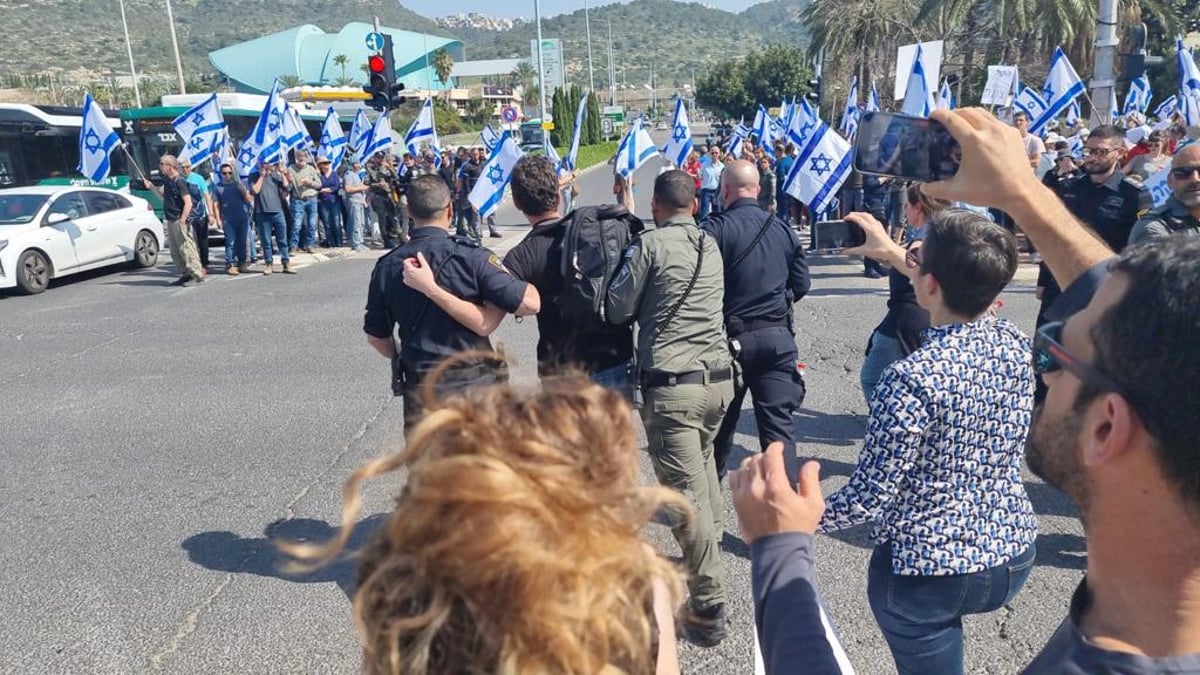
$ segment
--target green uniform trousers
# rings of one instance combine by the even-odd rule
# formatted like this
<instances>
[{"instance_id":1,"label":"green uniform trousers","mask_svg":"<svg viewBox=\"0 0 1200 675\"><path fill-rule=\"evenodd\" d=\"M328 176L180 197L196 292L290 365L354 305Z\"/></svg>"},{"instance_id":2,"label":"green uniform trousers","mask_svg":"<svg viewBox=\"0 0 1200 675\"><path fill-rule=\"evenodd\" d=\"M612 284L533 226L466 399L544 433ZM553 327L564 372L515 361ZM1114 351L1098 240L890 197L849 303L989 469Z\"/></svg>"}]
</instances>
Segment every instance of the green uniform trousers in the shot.
<instances>
[{"instance_id":1,"label":"green uniform trousers","mask_svg":"<svg viewBox=\"0 0 1200 675\"><path fill-rule=\"evenodd\" d=\"M643 420L649 443L648 451L659 482L684 494L695 505L696 517L690 527L685 526L683 519L670 515L673 532L683 552L684 563L689 573L688 585L693 609L703 609L725 601L720 545L723 534L722 520L724 506L713 458L714 440L734 393L733 381L719 383L678 385L647 388L644 392Z\"/></svg>"},{"instance_id":2,"label":"green uniform trousers","mask_svg":"<svg viewBox=\"0 0 1200 675\"><path fill-rule=\"evenodd\" d=\"M173 263L179 272L181 277L191 277L195 279L200 279L202 275L199 255L192 228L178 220L167 220L166 227L168 242Z\"/></svg>"}]
</instances>

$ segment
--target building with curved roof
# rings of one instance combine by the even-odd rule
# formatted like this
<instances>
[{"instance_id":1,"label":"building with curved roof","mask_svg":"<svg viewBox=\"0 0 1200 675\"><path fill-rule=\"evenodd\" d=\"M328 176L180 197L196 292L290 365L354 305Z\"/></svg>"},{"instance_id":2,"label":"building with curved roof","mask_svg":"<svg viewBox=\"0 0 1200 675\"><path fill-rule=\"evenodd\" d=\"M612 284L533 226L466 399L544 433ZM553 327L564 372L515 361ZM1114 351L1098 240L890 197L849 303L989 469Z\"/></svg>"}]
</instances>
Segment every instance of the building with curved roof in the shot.
<instances>
[{"instance_id":1,"label":"building with curved roof","mask_svg":"<svg viewBox=\"0 0 1200 675\"><path fill-rule=\"evenodd\" d=\"M344 75L361 84L366 84L366 75L360 67L365 64L370 53L365 44L366 37L373 29L373 25L362 22L347 23L338 33L327 33L317 26L306 24L220 49L209 53L209 59L213 66L229 80L238 92L267 94L276 78L289 75L298 77L303 84L332 84ZM444 48L456 62L463 61L465 53L461 41L381 26L381 32L391 35L398 82L403 82L407 89L439 90L453 87L453 82L440 83L433 68L434 52ZM333 61L339 55L345 55L348 60L344 68Z\"/></svg>"}]
</instances>

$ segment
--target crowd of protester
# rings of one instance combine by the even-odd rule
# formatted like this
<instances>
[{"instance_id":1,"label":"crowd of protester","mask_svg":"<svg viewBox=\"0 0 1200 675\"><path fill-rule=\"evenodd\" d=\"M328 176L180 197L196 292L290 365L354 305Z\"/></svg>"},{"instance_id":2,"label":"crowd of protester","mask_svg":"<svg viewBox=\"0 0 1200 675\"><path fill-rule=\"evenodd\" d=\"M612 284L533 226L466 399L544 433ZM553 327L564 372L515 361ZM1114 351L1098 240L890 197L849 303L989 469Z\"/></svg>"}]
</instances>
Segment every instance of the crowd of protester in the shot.
<instances>
[{"instance_id":1,"label":"crowd of protester","mask_svg":"<svg viewBox=\"0 0 1200 675\"><path fill-rule=\"evenodd\" d=\"M768 673L852 671L814 577L815 535L871 522L873 549L862 590L900 673L963 673L963 616L995 611L1018 597L1037 562L1037 518L1021 477L1023 465L1070 497L1081 513L1088 549L1087 568L1058 628L1025 673L1200 672L1200 390L1200 364L1194 347L1200 316L1200 144L1146 134L1145 160L1134 165L1127 131L1104 126L1090 130L1078 159L1030 140L1020 116L1007 125L981 109L934 112L963 148L957 176L928 186L860 179L845 186L846 217L864 231L866 244L843 252L876 261L865 273L890 279L886 316L870 336L860 378L869 413L860 458L845 487L823 498L817 461L799 467L790 418L806 397L798 370L792 306L809 291L808 269L796 229L807 215L780 187L796 149L780 144L772 157L747 139L738 158L714 143L656 177L645 231L637 223L618 269L602 290L599 320L582 323L570 302L572 234L586 206L564 214L560 178L545 158L523 158L512 171L512 200L533 229L501 260L479 245L478 222L461 218L460 186L414 167L395 250L380 260L371 278L364 329L376 351L400 364L407 439L404 450L365 465L346 484L353 496L360 481L403 468L409 473L395 508L364 553L354 605L367 673L679 672L674 633L700 646L718 645L727 635L728 588L721 568L723 485L732 493L742 537L750 547L757 635ZM507 314L537 314L539 386L528 390L507 384L507 366L488 338ZM1042 259L1041 309L1033 338L994 311L1020 263L1018 232ZM723 479L733 431L746 392L753 400L761 449ZM350 496L339 538L325 545L282 545L301 560L320 563L346 544L358 516L359 497ZM684 553L679 567L642 544L640 530L654 518L670 526ZM637 487L635 412L640 415L659 488ZM1169 167L1170 199L1153 209L1136 175ZM637 220L622 207L586 211L606 225ZM632 181L615 182L614 195L632 208ZM385 167L365 178L372 191Z\"/></svg>"}]
</instances>

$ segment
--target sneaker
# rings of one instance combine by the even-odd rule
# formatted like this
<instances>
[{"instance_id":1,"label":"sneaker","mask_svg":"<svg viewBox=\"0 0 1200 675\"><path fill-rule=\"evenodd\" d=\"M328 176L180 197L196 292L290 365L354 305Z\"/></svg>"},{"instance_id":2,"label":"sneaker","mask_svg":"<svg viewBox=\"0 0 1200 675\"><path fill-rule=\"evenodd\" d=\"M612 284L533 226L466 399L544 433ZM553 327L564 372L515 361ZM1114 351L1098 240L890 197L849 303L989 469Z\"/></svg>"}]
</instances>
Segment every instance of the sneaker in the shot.
<instances>
[{"instance_id":1,"label":"sneaker","mask_svg":"<svg viewBox=\"0 0 1200 675\"><path fill-rule=\"evenodd\" d=\"M694 608L689 600L680 620L680 635L689 641L699 646L708 648L717 646L726 638L728 633L726 608L724 603L719 603L706 608Z\"/></svg>"},{"instance_id":2,"label":"sneaker","mask_svg":"<svg viewBox=\"0 0 1200 675\"><path fill-rule=\"evenodd\" d=\"M300 250L304 253L311 254L315 253L311 247L305 247Z\"/></svg>"},{"instance_id":3,"label":"sneaker","mask_svg":"<svg viewBox=\"0 0 1200 675\"><path fill-rule=\"evenodd\" d=\"M869 279L880 279L883 275L878 271L874 269L871 269L864 272L864 276Z\"/></svg>"},{"instance_id":4,"label":"sneaker","mask_svg":"<svg viewBox=\"0 0 1200 675\"><path fill-rule=\"evenodd\" d=\"M294 255L297 251L297 247L295 246L290 246L289 249L289 253Z\"/></svg>"},{"instance_id":5,"label":"sneaker","mask_svg":"<svg viewBox=\"0 0 1200 675\"><path fill-rule=\"evenodd\" d=\"M227 274L230 276L236 276L240 274L239 268L234 266L229 266L227 269Z\"/></svg>"},{"instance_id":6,"label":"sneaker","mask_svg":"<svg viewBox=\"0 0 1200 675\"><path fill-rule=\"evenodd\" d=\"M273 264L269 263L264 263L264 267L262 271L262 275L271 275L273 272Z\"/></svg>"},{"instance_id":7,"label":"sneaker","mask_svg":"<svg viewBox=\"0 0 1200 675\"><path fill-rule=\"evenodd\" d=\"M246 273L250 272L249 264L242 264L237 267L239 273Z\"/></svg>"},{"instance_id":8,"label":"sneaker","mask_svg":"<svg viewBox=\"0 0 1200 675\"><path fill-rule=\"evenodd\" d=\"M292 266L291 261L284 261L282 270L284 274L297 274L296 270Z\"/></svg>"},{"instance_id":9,"label":"sneaker","mask_svg":"<svg viewBox=\"0 0 1200 675\"><path fill-rule=\"evenodd\" d=\"M193 277L183 281L185 282L179 285L186 288L196 286L204 282L204 277Z\"/></svg>"},{"instance_id":10,"label":"sneaker","mask_svg":"<svg viewBox=\"0 0 1200 675\"><path fill-rule=\"evenodd\" d=\"M185 276L179 278L170 285L177 286L182 286L191 280L191 277Z\"/></svg>"}]
</instances>

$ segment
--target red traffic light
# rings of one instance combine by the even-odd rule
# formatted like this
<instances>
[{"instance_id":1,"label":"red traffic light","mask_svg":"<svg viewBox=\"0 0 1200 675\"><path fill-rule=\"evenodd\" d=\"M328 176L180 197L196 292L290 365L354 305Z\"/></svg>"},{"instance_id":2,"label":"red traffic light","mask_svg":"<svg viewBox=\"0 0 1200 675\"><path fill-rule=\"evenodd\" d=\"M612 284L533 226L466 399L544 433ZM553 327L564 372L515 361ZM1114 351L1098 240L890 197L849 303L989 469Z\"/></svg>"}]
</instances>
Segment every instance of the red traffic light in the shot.
<instances>
[{"instance_id":1,"label":"red traffic light","mask_svg":"<svg viewBox=\"0 0 1200 675\"><path fill-rule=\"evenodd\" d=\"M368 63L367 63L369 70L373 73L383 73L385 69L385 61L382 55L371 55L368 59Z\"/></svg>"}]
</instances>

